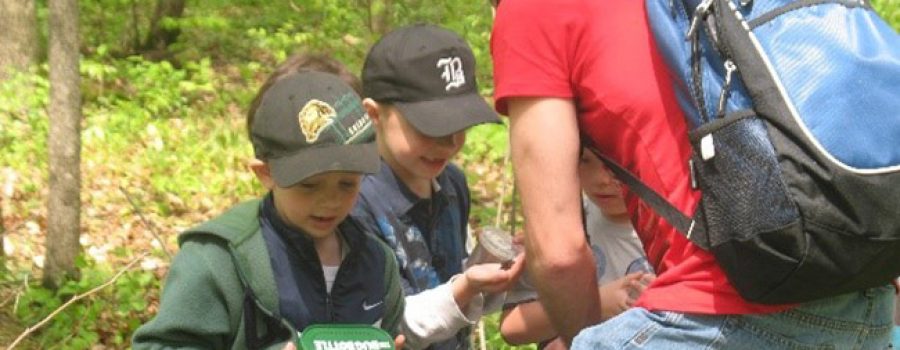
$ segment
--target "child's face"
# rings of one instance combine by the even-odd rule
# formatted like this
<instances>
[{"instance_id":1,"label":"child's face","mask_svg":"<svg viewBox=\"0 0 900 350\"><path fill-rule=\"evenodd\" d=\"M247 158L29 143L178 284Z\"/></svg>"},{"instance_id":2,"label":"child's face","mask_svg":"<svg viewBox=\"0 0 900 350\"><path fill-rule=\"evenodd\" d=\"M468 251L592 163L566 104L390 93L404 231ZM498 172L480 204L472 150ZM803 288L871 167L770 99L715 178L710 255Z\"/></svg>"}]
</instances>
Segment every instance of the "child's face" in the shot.
<instances>
[{"instance_id":1,"label":"child's face","mask_svg":"<svg viewBox=\"0 0 900 350\"><path fill-rule=\"evenodd\" d=\"M284 188L276 186L272 188L275 205L282 219L291 226L301 229L306 232L314 239L324 238L333 234L336 228L346 217L354 206L360 186L362 175L358 173L344 172L326 172L309 177L290 187Z\"/></svg>"},{"instance_id":2,"label":"child's face","mask_svg":"<svg viewBox=\"0 0 900 350\"><path fill-rule=\"evenodd\" d=\"M627 215L627 209L623 197L620 183L597 156L589 150L584 149L579 164L579 175L582 189L592 203L598 206L603 214L608 217L615 217Z\"/></svg>"},{"instance_id":3,"label":"child's face","mask_svg":"<svg viewBox=\"0 0 900 350\"><path fill-rule=\"evenodd\" d=\"M376 123L379 139L379 150L383 158L401 178L408 184L416 182L430 181L438 176L444 169L452 158L459 152L465 141L465 130L443 137L430 137L423 134L416 129L393 107L381 108L381 113Z\"/></svg>"}]
</instances>

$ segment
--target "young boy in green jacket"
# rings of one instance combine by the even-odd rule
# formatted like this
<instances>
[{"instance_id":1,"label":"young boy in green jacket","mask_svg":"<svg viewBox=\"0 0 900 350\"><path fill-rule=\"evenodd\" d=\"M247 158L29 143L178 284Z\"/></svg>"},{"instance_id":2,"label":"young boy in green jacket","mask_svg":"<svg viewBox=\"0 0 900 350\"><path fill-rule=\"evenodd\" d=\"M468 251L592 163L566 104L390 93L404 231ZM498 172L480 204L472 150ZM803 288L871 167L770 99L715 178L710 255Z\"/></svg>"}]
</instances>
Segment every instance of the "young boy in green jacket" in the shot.
<instances>
[{"instance_id":1,"label":"young boy in green jacket","mask_svg":"<svg viewBox=\"0 0 900 350\"><path fill-rule=\"evenodd\" d=\"M348 215L356 200L362 175L378 171L379 159L372 138L371 122L363 110L359 96L336 75L289 66L303 60L292 59L269 78L260 90L248 114L250 133L255 155L249 167L269 192L261 199L242 203L217 217L179 236L180 251L171 265L156 317L138 329L133 338L134 349L184 348L231 349L294 348L298 332L313 324L346 323L374 325L396 336L404 304L396 260L387 246L370 235Z\"/></svg>"}]
</instances>

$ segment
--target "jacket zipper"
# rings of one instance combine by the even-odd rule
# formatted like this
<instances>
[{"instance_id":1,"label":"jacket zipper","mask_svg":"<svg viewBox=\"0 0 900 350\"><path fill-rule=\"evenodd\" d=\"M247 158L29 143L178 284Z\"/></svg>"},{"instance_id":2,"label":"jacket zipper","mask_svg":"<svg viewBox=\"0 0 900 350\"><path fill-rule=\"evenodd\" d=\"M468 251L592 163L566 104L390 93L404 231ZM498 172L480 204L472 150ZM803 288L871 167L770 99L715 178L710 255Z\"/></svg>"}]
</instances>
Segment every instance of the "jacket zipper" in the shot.
<instances>
[{"instance_id":1,"label":"jacket zipper","mask_svg":"<svg viewBox=\"0 0 900 350\"><path fill-rule=\"evenodd\" d=\"M350 247L347 239L343 239L342 244L343 249L347 250L346 258L342 257L330 292L328 291L324 279L324 269L322 269L323 287L326 287L325 294L325 311L329 321L335 321L336 319L333 303L332 293L342 279L340 278L343 271L346 270L345 266L353 257L353 253Z\"/></svg>"},{"instance_id":2,"label":"jacket zipper","mask_svg":"<svg viewBox=\"0 0 900 350\"><path fill-rule=\"evenodd\" d=\"M329 292L330 293L326 293L325 297L326 301L326 313L329 317L329 321L334 321L335 319L335 315L334 315L332 302L331 293Z\"/></svg>"}]
</instances>

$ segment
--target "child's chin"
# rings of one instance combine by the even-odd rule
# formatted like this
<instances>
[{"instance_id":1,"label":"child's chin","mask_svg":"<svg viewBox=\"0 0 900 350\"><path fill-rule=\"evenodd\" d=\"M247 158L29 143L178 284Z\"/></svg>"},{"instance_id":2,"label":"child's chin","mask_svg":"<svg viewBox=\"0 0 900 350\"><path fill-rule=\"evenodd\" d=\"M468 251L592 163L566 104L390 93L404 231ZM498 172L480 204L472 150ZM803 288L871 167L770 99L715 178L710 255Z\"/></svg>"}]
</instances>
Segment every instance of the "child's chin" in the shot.
<instances>
[{"instance_id":1,"label":"child's chin","mask_svg":"<svg viewBox=\"0 0 900 350\"><path fill-rule=\"evenodd\" d=\"M335 230L339 221L335 221L337 222L327 224L323 223L314 223L302 229L314 238L320 238L330 236Z\"/></svg>"}]
</instances>

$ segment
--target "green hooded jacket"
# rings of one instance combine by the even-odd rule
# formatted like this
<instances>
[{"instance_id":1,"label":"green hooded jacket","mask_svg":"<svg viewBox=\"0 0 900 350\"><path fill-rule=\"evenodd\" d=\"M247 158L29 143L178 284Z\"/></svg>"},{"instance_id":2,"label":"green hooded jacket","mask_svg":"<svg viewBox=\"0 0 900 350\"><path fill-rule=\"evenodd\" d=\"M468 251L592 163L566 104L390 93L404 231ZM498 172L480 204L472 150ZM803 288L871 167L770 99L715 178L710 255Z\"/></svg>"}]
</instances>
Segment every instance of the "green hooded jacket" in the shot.
<instances>
[{"instance_id":1,"label":"green hooded jacket","mask_svg":"<svg viewBox=\"0 0 900 350\"><path fill-rule=\"evenodd\" d=\"M180 251L171 264L160 300L159 310L155 318L134 332L133 349L249 349L253 348L282 349L288 341L296 341L298 333L288 321L279 315L279 299L267 248L259 224L259 200L251 200L240 204L223 214L179 235ZM397 336L404 304L396 260L391 250L379 241L387 257L385 269L385 313L380 326L393 336ZM252 339L265 339L266 347L247 343L247 331L255 333ZM249 307L255 326L248 328L246 322Z\"/></svg>"}]
</instances>

